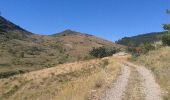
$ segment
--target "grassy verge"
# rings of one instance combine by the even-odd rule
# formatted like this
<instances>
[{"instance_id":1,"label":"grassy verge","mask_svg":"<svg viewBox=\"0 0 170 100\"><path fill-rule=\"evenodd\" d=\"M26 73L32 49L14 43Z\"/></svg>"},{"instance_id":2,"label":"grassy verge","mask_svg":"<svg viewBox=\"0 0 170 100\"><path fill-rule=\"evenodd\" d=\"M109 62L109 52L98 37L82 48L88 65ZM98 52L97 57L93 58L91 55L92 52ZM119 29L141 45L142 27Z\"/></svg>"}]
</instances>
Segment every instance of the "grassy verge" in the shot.
<instances>
[{"instance_id":1,"label":"grassy verge","mask_svg":"<svg viewBox=\"0 0 170 100\"><path fill-rule=\"evenodd\" d=\"M100 62L100 67L96 68L92 73L87 75L83 75L77 79L73 81L71 81L65 84L60 92L55 98L57 100L92 100L97 98L100 96L98 96L102 90L103 89L115 78L117 70L118 70L114 62L112 61L102 60L101 64ZM84 74L86 73L81 73Z\"/></svg>"}]
</instances>

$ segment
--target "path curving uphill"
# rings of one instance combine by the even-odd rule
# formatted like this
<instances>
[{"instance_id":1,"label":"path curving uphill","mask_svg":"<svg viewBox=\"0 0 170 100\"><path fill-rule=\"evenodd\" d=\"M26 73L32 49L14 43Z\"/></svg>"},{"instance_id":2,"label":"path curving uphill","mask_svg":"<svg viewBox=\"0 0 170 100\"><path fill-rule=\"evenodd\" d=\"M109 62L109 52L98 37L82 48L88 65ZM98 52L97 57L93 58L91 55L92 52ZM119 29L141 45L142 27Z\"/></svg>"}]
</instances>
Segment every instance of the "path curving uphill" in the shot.
<instances>
[{"instance_id":1,"label":"path curving uphill","mask_svg":"<svg viewBox=\"0 0 170 100\"><path fill-rule=\"evenodd\" d=\"M163 100L162 92L160 87L156 82L154 77L151 71L146 68L146 67L135 65L132 63L126 61L120 64L121 70L121 72L116 81L113 85L111 89L106 90L105 95L100 99L103 100Z\"/></svg>"},{"instance_id":2,"label":"path curving uphill","mask_svg":"<svg viewBox=\"0 0 170 100\"><path fill-rule=\"evenodd\" d=\"M162 95L161 89L159 85L159 84L156 83L154 76L151 71L147 69L147 68L143 66L139 66L129 62L125 62L125 64L132 67L136 69L140 76L142 87L143 85L143 89L145 96L145 100L163 100Z\"/></svg>"}]
</instances>

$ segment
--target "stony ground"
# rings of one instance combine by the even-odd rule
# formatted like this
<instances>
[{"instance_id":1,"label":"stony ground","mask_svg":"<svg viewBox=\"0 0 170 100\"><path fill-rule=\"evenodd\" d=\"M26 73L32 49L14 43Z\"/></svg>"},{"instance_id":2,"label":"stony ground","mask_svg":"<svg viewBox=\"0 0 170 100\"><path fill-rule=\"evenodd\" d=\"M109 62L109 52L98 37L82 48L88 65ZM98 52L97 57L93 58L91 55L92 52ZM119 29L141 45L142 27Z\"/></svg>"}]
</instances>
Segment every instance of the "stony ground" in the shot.
<instances>
[{"instance_id":1,"label":"stony ground","mask_svg":"<svg viewBox=\"0 0 170 100\"><path fill-rule=\"evenodd\" d=\"M101 98L101 100L163 100L162 95L161 89L159 85L157 84L151 71L142 66L138 66L133 64L129 62L123 62L120 64L121 70L120 74L118 77L116 81L113 85L112 88L108 89Z\"/></svg>"}]
</instances>

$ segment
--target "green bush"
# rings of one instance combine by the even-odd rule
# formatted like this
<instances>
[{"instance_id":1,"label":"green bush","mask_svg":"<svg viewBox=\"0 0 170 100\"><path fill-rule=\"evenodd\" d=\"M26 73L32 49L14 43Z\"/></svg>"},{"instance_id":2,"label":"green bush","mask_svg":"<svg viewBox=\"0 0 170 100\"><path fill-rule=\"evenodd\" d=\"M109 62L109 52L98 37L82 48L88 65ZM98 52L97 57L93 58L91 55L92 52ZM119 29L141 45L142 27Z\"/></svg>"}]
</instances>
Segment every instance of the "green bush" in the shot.
<instances>
[{"instance_id":1,"label":"green bush","mask_svg":"<svg viewBox=\"0 0 170 100\"><path fill-rule=\"evenodd\" d=\"M149 43L146 43L142 44L138 47L127 47L127 52L131 53L134 57L141 56L139 55L144 54L150 51L155 49L155 45L154 47L153 45Z\"/></svg>"},{"instance_id":2,"label":"green bush","mask_svg":"<svg viewBox=\"0 0 170 100\"><path fill-rule=\"evenodd\" d=\"M170 46L170 34L167 34L162 37L162 41L163 45L165 45Z\"/></svg>"},{"instance_id":3,"label":"green bush","mask_svg":"<svg viewBox=\"0 0 170 100\"><path fill-rule=\"evenodd\" d=\"M140 53L146 53L150 51L155 49L155 48L152 44L148 43L146 43L139 46Z\"/></svg>"},{"instance_id":4,"label":"green bush","mask_svg":"<svg viewBox=\"0 0 170 100\"><path fill-rule=\"evenodd\" d=\"M97 48L93 48L90 52L90 55L98 58L103 58L104 57L111 56L117 52L118 50L114 48L110 48L101 47Z\"/></svg>"},{"instance_id":5,"label":"green bush","mask_svg":"<svg viewBox=\"0 0 170 100\"><path fill-rule=\"evenodd\" d=\"M163 24L163 29L169 31L170 29L170 24Z\"/></svg>"}]
</instances>

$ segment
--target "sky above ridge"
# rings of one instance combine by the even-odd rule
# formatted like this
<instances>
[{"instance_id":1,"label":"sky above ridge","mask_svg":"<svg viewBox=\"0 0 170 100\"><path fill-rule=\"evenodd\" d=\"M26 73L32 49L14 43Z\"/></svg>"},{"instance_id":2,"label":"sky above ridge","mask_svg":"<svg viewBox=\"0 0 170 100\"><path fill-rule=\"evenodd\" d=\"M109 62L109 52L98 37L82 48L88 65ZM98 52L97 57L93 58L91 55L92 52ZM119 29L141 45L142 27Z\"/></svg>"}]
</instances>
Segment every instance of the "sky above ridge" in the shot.
<instances>
[{"instance_id":1,"label":"sky above ridge","mask_svg":"<svg viewBox=\"0 0 170 100\"><path fill-rule=\"evenodd\" d=\"M47 35L60 32L66 29L70 29L76 31L84 33L92 34L105 39L109 40L114 41L126 36L133 36L139 34L151 32L158 32L163 30L161 25L164 23L170 23L170 16L165 13L166 9L170 8L170 0L0 0L0 7L1 15L7 19L29 31L39 34Z\"/></svg>"}]
</instances>

